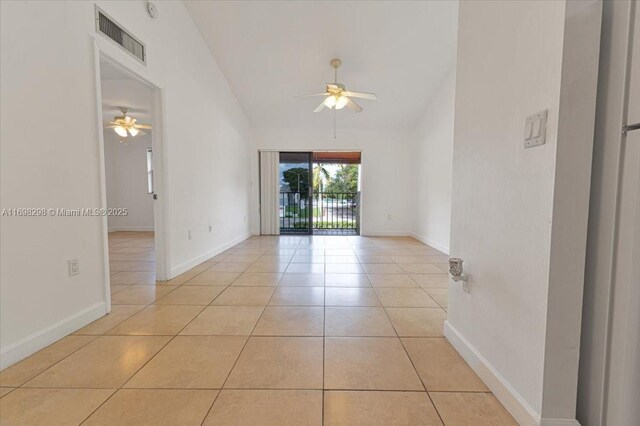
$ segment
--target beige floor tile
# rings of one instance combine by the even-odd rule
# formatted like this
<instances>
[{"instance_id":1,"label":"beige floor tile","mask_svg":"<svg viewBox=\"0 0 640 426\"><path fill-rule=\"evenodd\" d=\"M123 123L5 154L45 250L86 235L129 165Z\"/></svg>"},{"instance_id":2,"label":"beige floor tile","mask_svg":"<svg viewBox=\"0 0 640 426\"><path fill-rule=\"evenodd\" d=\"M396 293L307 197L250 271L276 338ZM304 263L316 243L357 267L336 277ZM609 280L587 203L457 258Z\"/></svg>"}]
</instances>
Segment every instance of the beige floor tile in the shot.
<instances>
[{"instance_id":1,"label":"beige floor tile","mask_svg":"<svg viewBox=\"0 0 640 426\"><path fill-rule=\"evenodd\" d=\"M116 425L147 426L199 426L202 422L218 393L216 390L201 390L121 389L93 414L83 425L92 426L111 426Z\"/></svg>"},{"instance_id":2,"label":"beige floor tile","mask_svg":"<svg viewBox=\"0 0 640 426\"><path fill-rule=\"evenodd\" d=\"M60 425L74 426L79 424L115 392L115 389L17 389L0 400L0 424L9 426Z\"/></svg>"},{"instance_id":3,"label":"beige floor tile","mask_svg":"<svg viewBox=\"0 0 640 426\"><path fill-rule=\"evenodd\" d=\"M6 395L12 391L16 388L10 387L0 387L0 398Z\"/></svg>"},{"instance_id":4,"label":"beige floor tile","mask_svg":"<svg viewBox=\"0 0 640 426\"><path fill-rule=\"evenodd\" d=\"M323 254L319 255L295 254L297 255L292 256L291 263L313 263L324 264L325 262L325 257Z\"/></svg>"},{"instance_id":5,"label":"beige floor tile","mask_svg":"<svg viewBox=\"0 0 640 426\"><path fill-rule=\"evenodd\" d=\"M466 363L445 338L404 338L402 341L427 390L432 391L475 391L484 392L488 390L484 383Z\"/></svg>"},{"instance_id":6,"label":"beige floor tile","mask_svg":"<svg viewBox=\"0 0 640 426\"><path fill-rule=\"evenodd\" d=\"M174 335L178 333L193 319L203 310L203 306L177 305L152 305L140 311L108 332L111 335Z\"/></svg>"},{"instance_id":7,"label":"beige floor tile","mask_svg":"<svg viewBox=\"0 0 640 426\"><path fill-rule=\"evenodd\" d=\"M100 335L105 333L133 315L145 307L145 305L113 305L110 313L104 316L75 332L76 335Z\"/></svg>"},{"instance_id":8,"label":"beige floor tile","mask_svg":"<svg viewBox=\"0 0 640 426\"><path fill-rule=\"evenodd\" d=\"M448 289L440 289L430 288L425 290L442 308L447 309L448 307Z\"/></svg>"},{"instance_id":9,"label":"beige floor tile","mask_svg":"<svg viewBox=\"0 0 640 426\"><path fill-rule=\"evenodd\" d=\"M440 415L446 425L461 426L517 426L517 423L499 402L491 393L461 393L447 392L443 393L435 392L429 392L430 395Z\"/></svg>"},{"instance_id":10,"label":"beige floor tile","mask_svg":"<svg viewBox=\"0 0 640 426\"><path fill-rule=\"evenodd\" d=\"M364 273L362 266L358 264L328 264L325 266L327 274L360 274Z\"/></svg>"},{"instance_id":11,"label":"beige floor tile","mask_svg":"<svg viewBox=\"0 0 640 426\"><path fill-rule=\"evenodd\" d=\"M112 296L117 293L131 286L129 285L117 285L111 284L110 287L110 293Z\"/></svg>"},{"instance_id":12,"label":"beige floor tile","mask_svg":"<svg viewBox=\"0 0 640 426\"><path fill-rule=\"evenodd\" d=\"M231 373L225 385L226 388L277 389L321 389L323 384L323 339L316 337L251 337Z\"/></svg>"},{"instance_id":13,"label":"beige floor tile","mask_svg":"<svg viewBox=\"0 0 640 426\"><path fill-rule=\"evenodd\" d=\"M203 426L251 425L280 426L322 426L322 391L315 390L228 390L222 390Z\"/></svg>"},{"instance_id":14,"label":"beige floor tile","mask_svg":"<svg viewBox=\"0 0 640 426\"><path fill-rule=\"evenodd\" d=\"M371 284L366 274L326 274L325 282L327 287L371 287Z\"/></svg>"},{"instance_id":15,"label":"beige floor tile","mask_svg":"<svg viewBox=\"0 0 640 426\"><path fill-rule=\"evenodd\" d=\"M229 262L225 259L224 261L214 264L207 270L210 271L233 272L240 272L238 273L244 272L250 265L251 267L252 262Z\"/></svg>"},{"instance_id":16,"label":"beige floor tile","mask_svg":"<svg viewBox=\"0 0 640 426\"><path fill-rule=\"evenodd\" d=\"M432 264L407 263L405 264L399 264L402 269L407 273L421 274L436 273L442 273L443 271L434 265Z\"/></svg>"},{"instance_id":17,"label":"beige floor tile","mask_svg":"<svg viewBox=\"0 0 640 426\"><path fill-rule=\"evenodd\" d=\"M410 276L417 284L423 288L448 288L449 280L448 274L442 273L435 273L433 274L410 274Z\"/></svg>"},{"instance_id":18,"label":"beige floor tile","mask_svg":"<svg viewBox=\"0 0 640 426\"><path fill-rule=\"evenodd\" d=\"M277 286L280 279L281 275L280 273L255 273L245 272L236 279L231 285L234 286Z\"/></svg>"},{"instance_id":19,"label":"beige floor tile","mask_svg":"<svg viewBox=\"0 0 640 426\"><path fill-rule=\"evenodd\" d=\"M381 306L374 290L370 288L333 288L327 287L325 293L325 306Z\"/></svg>"},{"instance_id":20,"label":"beige floor tile","mask_svg":"<svg viewBox=\"0 0 640 426\"><path fill-rule=\"evenodd\" d=\"M325 272L325 265L321 263L290 263L285 272L288 273L297 273L312 274L319 273L321 274Z\"/></svg>"},{"instance_id":21,"label":"beige floor tile","mask_svg":"<svg viewBox=\"0 0 640 426\"><path fill-rule=\"evenodd\" d=\"M221 388L243 347L247 337L235 336L177 336L166 346L134 376L127 383L124 387L129 388L193 388L210 389Z\"/></svg>"},{"instance_id":22,"label":"beige floor tile","mask_svg":"<svg viewBox=\"0 0 640 426\"><path fill-rule=\"evenodd\" d=\"M404 337L439 337L443 336L443 332L444 322L447 317L446 312L439 308L386 308L387 314L399 336Z\"/></svg>"},{"instance_id":23,"label":"beige floor tile","mask_svg":"<svg viewBox=\"0 0 640 426\"><path fill-rule=\"evenodd\" d=\"M212 302L212 305L232 305L255 306L265 306L269 301L275 289L272 287L229 287Z\"/></svg>"},{"instance_id":24,"label":"beige floor tile","mask_svg":"<svg viewBox=\"0 0 640 426\"><path fill-rule=\"evenodd\" d=\"M293 254L267 254L260 256L256 262L256 264L281 264L288 265L292 258Z\"/></svg>"},{"instance_id":25,"label":"beige floor tile","mask_svg":"<svg viewBox=\"0 0 640 426\"><path fill-rule=\"evenodd\" d=\"M448 262L444 263L433 263L434 266L438 268L441 272L446 273L448 273L450 267Z\"/></svg>"},{"instance_id":26,"label":"beige floor tile","mask_svg":"<svg viewBox=\"0 0 640 426\"><path fill-rule=\"evenodd\" d=\"M180 332L180 335L250 335L264 309L264 306L208 306L199 315Z\"/></svg>"},{"instance_id":27,"label":"beige floor tile","mask_svg":"<svg viewBox=\"0 0 640 426\"><path fill-rule=\"evenodd\" d=\"M397 336L383 308L379 307L327 307L325 310L325 332L327 336Z\"/></svg>"},{"instance_id":28,"label":"beige floor tile","mask_svg":"<svg viewBox=\"0 0 640 426\"><path fill-rule=\"evenodd\" d=\"M113 295L111 300L114 305L124 304L129 305L139 305L152 303L159 298L169 293L177 287L168 285L133 285Z\"/></svg>"},{"instance_id":29,"label":"beige floor tile","mask_svg":"<svg viewBox=\"0 0 640 426\"><path fill-rule=\"evenodd\" d=\"M211 271L207 270L185 282L185 285L192 286L226 286L230 284L240 276L240 272L231 272Z\"/></svg>"},{"instance_id":30,"label":"beige floor tile","mask_svg":"<svg viewBox=\"0 0 640 426\"><path fill-rule=\"evenodd\" d=\"M435 426L441 426L442 423L426 392L392 392L366 391L329 391L325 393L324 406L324 425L329 426L412 426L416 425Z\"/></svg>"},{"instance_id":31,"label":"beige floor tile","mask_svg":"<svg viewBox=\"0 0 640 426\"><path fill-rule=\"evenodd\" d=\"M16 387L20 386L79 349L91 342L96 337L90 336L67 336L23 360L7 368L0 373L0 385L7 387Z\"/></svg>"},{"instance_id":32,"label":"beige floor tile","mask_svg":"<svg viewBox=\"0 0 640 426\"><path fill-rule=\"evenodd\" d=\"M257 261L260 256L260 254L232 254L227 256L224 260L224 262L243 263L253 263Z\"/></svg>"},{"instance_id":33,"label":"beige floor tile","mask_svg":"<svg viewBox=\"0 0 640 426\"><path fill-rule=\"evenodd\" d=\"M325 280L325 274L314 274L290 273L286 273L282 275L282 276L278 284L280 286L307 287L323 287Z\"/></svg>"},{"instance_id":34,"label":"beige floor tile","mask_svg":"<svg viewBox=\"0 0 640 426\"><path fill-rule=\"evenodd\" d=\"M127 271L136 272L155 272L156 270L156 266L155 262L143 261L139 261L135 262L130 262L133 264L125 270Z\"/></svg>"},{"instance_id":35,"label":"beige floor tile","mask_svg":"<svg viewBox=\"0 0 640 426\"><path fill-rule=\"evenodd\" d=\"M157 305L207 305L213 301L218 295L224 291L225 287L215 286L188 286L184 285L176 289L167 295L159 299L154 303Z\"/></svg>"},{"instance_id":36,"label":"beige floor tile","mask_svg":"<svg viewBox=\"0 0 640 426\"><path fill-rule=\"evenodd\" d=\"M325 263L328 264L357 264L359 263L359 259L354 255L331 255L325 257Z\"/></svg>"},{"instance_id":37,"label":"beige floor tile","mask_svg":"<svg viewBox=\"0 0 640 426\"><path fill-rule=\"evenodd\" d=\"M395 263L391 256L375 255L359 255L358 257L361 263L366 264L391 264Z\"/></svg>"},{"instance_id":38,"label":"beige floor tile","mask_svg":"<svg viewBox=\"0 0 640 426\"><path fill-rule=\"evenodd\" d=\"M326 337L325 342L325 389L376 390L424 390L419 378L398 338L339 337Z\"/></svg>"},{"instance_id":39,"label":"beige floor tile","mask_svg":"<svg viewBox=\"0 0 640 426\"><path fill-rule=\"evenodd\" d=\"M110 276L110 281L111 285L131 285L140 283L142 281L146 281L150 279L155 280L155 272L118 272Z\"/></svg>"},{"instance_id":40,"label":"beige floor tile","mask_svg":"<svg viewBox=\"0 0 640 426\"><path fill-rule=\"evenodd\" d=\"M120 387L170 340L170 337L158 336L103 336L96 339L27 383L25 387L68 388L116 388Z\"/></svg>"},{"instance_id":41,"label":"beige floor tile","mask_svg":"<svg viewBox=\"0 0 640 426\"><path fill-rule=\"evenodd\" d=\"M255 263L250 266L246 271L248 273L283 273L286 269L289 263L281 263L275 262L273 263Z\"/></svg>"},{"instance_id":42,"label":"beige floor tile","mask_svg":"<svg viewBox=\"0 0 640 426\"><path fill-rule=\"evenodd\" d=\"M276 289L269 303L272 306L324 306L324 287L291 287L283 286Z\"/></svg>"},{"instance_id":43,"label":"beige floor tile","mask_svg":"<svg viewBox=\"0 0 640 426\"><path fill-rule=\"evenodd\" d=\"M388 307L432 307L437 308L439 305L420 288L376 288L376 292L383 306Z\"/></svg>"},{"instance_id":44,"label":"beige floor tile","mask_svg":"<svg viewBox=\"0 0 640 426\"><path fill-rule=\"evenodd\" d=\"M394 287L417 288L418 286L407 274L393 273L391 274L368 274L368 277L373 287Z\"/></svg>"},{"instance_id":45,"label":"beige floor tile","mask_svg":"<svg viewBox=\"0 0 640 426\"><path fill-rule=\"evenodd\" d=\"M273 336L323 336L324 324L324 307L267 307L261 317L252 335Z\"/></svg>"},{"instance_id":46,"label":"beige floor tile","mask_svg":"<svg viewBox=\"0 0 640 426\"><path fill-rule=\"evenodd\" d=\"M426 257L425 256L413 255L405 255L403 256L392 256L392 257L394 261L395 262L399 264L423 264L430 263Z\"/></svg>"},{"instance_id":47,"label":"beige floor tile","mask_svg":"<svg viewBox=\"0 0 640 426\"><path fill-rule=\"evenodd\" d=\"M404 274L404 272L400 266L393 264L378 264L374 263L372 264L362 264L362 267L367 274Z\"/></svg>"}]
</instances>

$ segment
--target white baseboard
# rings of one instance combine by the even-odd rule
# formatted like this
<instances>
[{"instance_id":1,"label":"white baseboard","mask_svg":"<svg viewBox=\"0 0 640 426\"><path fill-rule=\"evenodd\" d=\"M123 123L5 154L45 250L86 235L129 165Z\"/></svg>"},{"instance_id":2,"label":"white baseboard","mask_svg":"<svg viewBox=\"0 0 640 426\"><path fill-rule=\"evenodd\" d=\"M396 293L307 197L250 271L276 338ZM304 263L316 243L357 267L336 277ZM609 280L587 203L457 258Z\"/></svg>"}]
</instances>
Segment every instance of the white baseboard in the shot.
<instances>
[{"instance_id":1,"label":"white baseboard","mask_svg":"<svg viewBox=\"0 0 640 426\"><path fill-rule=\"evenodd\" d=\"M108 232L119 232L123 231L138 232L144 232L153 231L155 230L154 226L113 226L115 227L110 227L108 228Z\"/></svg>"},{"instance_id":2,"label":"white baseboard","mask_svg":"<svg viewBox=\"0 0 640 426\"><path fill-rule=\"evenodd\" d=\"M439 243L414 232L411 232L410 235L414 238L421 242L442 252L448 255L450 250L449 246L446 246Z\"/></svg>"},{"instance_id":3,"label":"white baseboard","mask_svg":"<svg viewBox=\"0 0 640 426\"><path fill-rule=\"evenodd\" d=\"M101 317L107 313L107 308L105 302L98 302L60 321L30 335L0 350L0 369L4 369L10 366L45 347L70 334Z\"/></svg>"},{"instance_id":4,"label":"white baseboard","mask_svg":"<svg viewBox=\"0 0 640 426\"><path fill-rule=\"evenodd\" d=\"M521 426L542 426L541 417L519 394L497 370L480 354L476 348L472 345L447 321L445 321L444 331L444 335L470 366L486 384L496 397ZM549 426L552 424L545 424L545 426Z\"/></svg>"},{"instance_id":5,"label":"white baseboard","mask_svg":"<svg viewBox=\"0 0 640 426\"><path fill-rule=\"evenodd\" d=\"M573 419L555 419L543 418L541 421L540 426L581 426L579 422L577 420Z\"/></svg>"},{"instance_id":6,"label":"white baseboard","mask_svg":"<svg viewBox=\"0 0 640 426\"><path fill-rule=\"evenodd\" d=\"M366 231L368 232L361 231L361 236L370 237L403 237L410 236L410 232L406 231Z\"/></svg>"},{"instance_id":7,"label":"white baseboard","mask_svg":"<svg viewBox=\"0 0 640 426\"><path fill-rule=\"evenodd\" d=\"M167 279L171 279L185 272L228 249L250 237L252 233L247 233L233 240L219 246L214 249L172 268L167 275Z\"/></svg>"}]
</instances>

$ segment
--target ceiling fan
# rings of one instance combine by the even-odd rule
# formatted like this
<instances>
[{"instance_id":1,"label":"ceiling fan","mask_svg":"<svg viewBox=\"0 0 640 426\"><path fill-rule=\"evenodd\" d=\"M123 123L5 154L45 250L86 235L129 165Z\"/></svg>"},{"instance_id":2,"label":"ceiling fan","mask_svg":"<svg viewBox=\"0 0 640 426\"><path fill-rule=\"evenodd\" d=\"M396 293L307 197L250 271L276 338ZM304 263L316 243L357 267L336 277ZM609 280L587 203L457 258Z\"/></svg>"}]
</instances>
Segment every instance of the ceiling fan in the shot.
<instances>
[{"instance_id":1,"label":"ceiling fan","mask_svg":"<svg viewBox=\"0 0 640 426\"><path fill-rule=\"evenodd\" d=\"M114 130L120 137L125 138L129 136L134 137L138 135L142 135L147 134L140 129L151 129L151 126L142 124L136 124L136 119L131 117L127 115L128 108L122 107L118 107L122 113L122 115L114 117L114 121L110 122L105 128L113 128Z\"/></svg>"},{"instance_id":2,"label":"ceiling fan","mask_svg":"<svg viewBox=\"0 0 640 426\"><path fill-rule=\"evenodd\" d=\"M326 83L326 92L320 93L297 96L297 98L320 96L325 96L323 100L313 112L319 112L326 108L337 110L341 109L345 107L355 112L360 112L364 109L351 98L356 98L370 100L377 100L376 94L372 93L348 91L344 84L338 82L337 77L338 69L343 62L339 59L335 58L330 61L330 65L334 68L334 83Z\"/></svg>"}]
</instances>

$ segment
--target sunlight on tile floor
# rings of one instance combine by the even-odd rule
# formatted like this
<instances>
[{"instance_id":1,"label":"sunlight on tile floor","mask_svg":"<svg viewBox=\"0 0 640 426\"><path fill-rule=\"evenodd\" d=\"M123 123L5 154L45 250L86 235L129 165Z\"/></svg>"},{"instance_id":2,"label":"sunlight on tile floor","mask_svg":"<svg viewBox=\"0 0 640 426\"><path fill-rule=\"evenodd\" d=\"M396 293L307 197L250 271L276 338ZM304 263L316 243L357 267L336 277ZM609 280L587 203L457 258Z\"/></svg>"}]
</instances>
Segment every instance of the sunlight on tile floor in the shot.
<instances>
[{"instance_id":1,"label":"sunlight on tile floor","mask_svg":"<svg viewBox=\"0 0 640 426\"><path fill-rule=\"evenodd\" d=\"M168 282L156 282L153 233L119 232L110 234L112 312L0 373L0 424L5 425L143 425L454 425L493 426L517 424L442 335L447 306L447 256L411 238L340 236L311 236L253 237Z\"/></svg>"}]
</instances>

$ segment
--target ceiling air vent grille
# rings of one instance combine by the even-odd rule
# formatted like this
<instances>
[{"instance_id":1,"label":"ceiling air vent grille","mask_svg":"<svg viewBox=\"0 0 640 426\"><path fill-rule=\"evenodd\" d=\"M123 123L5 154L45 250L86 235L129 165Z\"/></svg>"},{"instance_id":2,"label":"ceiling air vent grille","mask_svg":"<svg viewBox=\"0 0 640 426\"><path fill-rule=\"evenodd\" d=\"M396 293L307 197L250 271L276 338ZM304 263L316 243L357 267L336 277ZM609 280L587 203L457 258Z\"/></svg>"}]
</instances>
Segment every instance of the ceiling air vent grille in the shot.
<instances>
[{"instance_id":1,"label":"ceiling air vent grille","mask_svg":"<svg viewBox=\"0 0 640 426\"><path fill-rule=\"evenodd\" d=\"M96 6L96 30L116 43L123 48L137 59L144 64L146 63L146 58L145 45L135 37L124 29L117 23Z\"/></svg>"}]
</instances>

